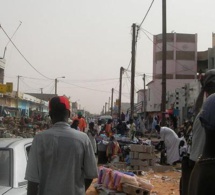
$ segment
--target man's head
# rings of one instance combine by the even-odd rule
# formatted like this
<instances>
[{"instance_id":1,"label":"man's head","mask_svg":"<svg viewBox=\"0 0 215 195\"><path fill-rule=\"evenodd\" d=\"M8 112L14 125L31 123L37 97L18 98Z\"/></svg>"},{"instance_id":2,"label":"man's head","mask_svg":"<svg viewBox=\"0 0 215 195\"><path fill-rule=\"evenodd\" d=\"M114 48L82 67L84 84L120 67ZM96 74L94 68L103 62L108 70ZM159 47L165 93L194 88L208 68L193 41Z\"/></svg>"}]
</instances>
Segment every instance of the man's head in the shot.
<instances>
[{"instance_id":1,"label":"man's head","mask_svg":"<svg viewBox=\"0 0 215 195\"><path fill-rule=\"evenodd\" d=\"M112 123L112 119L108 119L107 123L110 124Z\"/></svg>"},{"instance_id":2,"label":"man's head","mask_svg":"<svg viewBox=\"0 0 215 195\"><path fill-rule=\"evenodd\" d=\"M94 128L94 122L90 122L89 124L89 128L92 129Z\"/></svg>"},{"instance_id":3,"label":"man's head","mask_svg":"<svg viewBox=\"0 0 215 195\"><path fill-rule=\"evenodd\" d=\"M203 106L202 110L199 116L199 118L203 127L207 130L211 132L214 132L215 134L215 116L214 112L215 108L215 94L213 94L209 96L204 103Z\"/></svg>"},{"instance_id":4,"label":"man's head","mask_svg":"<svg viewBox=\"0 0 215 195\"><path fill-rule=\"evenodd\" d=\"M51 118L53 123L60 122L58 121L63 121L67 122L70 115L70 104L68 99L64 96L55 96L57 97L53 97L49 102L49 114Z\"/></svg>"},{"instance_id":5,"label":"man's head","mask_svg":"<svg viewBox=\"0 0 215 195\"><path fill-rule=\"evenodd\" d=\"M75 119L72 124L73 125L77 127L79 124L79 120Z\"/></svg>"},{"instance_id":6,"label":"man's head","mask_svg":"<svg viewBox=\"0 0 215 195\"><path fill-rule=\"evenodd\" d=\"M82 113L80 112L78 112L78 118L82 118Z\"/></svg>"},{"instance_id":7,"label":"man's head","mask_svg":"<svg viewBox=\"0 0 215 195\"><path fill-rule=\"evenodd\" d=\"M116 140L114 136L111 136L110 139L110 141L115 141Z\"/></svg>"},{"instance_id":8,"label":"man's head","mask_svg":"<svg viewBox=\"0 0 215 195\"><path fill-rule=\"evenodd\" d=\"M155 130L159 133L161 128L160 125L155 125Z\"/></svg>"},{"instance_id":9,"label":"man's head","mask_svg":"<svg viewBox=\"0 0 215 195\"><path fill-rule=\"evenodd\" d=\"M204 94L206 94L206 96L208 96L213 93L215 93L215 69L210 69L212 70L208 70L205 74L205 75L201 77L200 81L202 86L201 90L197 98L194 111L194 112L196 116L199 112L201 108L204 98Z\"/></svg>"},{"instance_id":10,"label":"man's head","mask_svg":"<svg viewBox=\"0 0 215 195\"><path fill-rule=\"evenodd\" d=\"M203 77L202 82L202 87L203 89L206 93L206 95L211 95L209 94L215 93L215 69L210 69L212 70L208 70Z\"/></svg>"},{"instance_id":11,"label":"man's head","mask_svg":"<svg viewBox=\"0 0 215 195\"><path fill-rule=\"evenodd\" d=\"M133 124L134 120L133 119L129 119L129 124Z\"/></svg>"}]
</instances>

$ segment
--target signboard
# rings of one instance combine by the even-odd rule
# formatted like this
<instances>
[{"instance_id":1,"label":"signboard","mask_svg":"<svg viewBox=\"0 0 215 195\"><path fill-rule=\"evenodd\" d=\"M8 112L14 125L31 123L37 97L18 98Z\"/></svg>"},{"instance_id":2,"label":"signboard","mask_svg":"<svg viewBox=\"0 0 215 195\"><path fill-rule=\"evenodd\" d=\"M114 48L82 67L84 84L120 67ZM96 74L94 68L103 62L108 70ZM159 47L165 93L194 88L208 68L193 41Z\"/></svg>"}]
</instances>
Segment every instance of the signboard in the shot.
<instances>
[{"instance_id":1,"label":"signboard","mask_svg":"<svg viewBox=\"0 0 215 195\"><path fill-rule=\"evenodd\" d=\"M6 85L6 92L12 93L13 91L13 83L11 82L7 82Z\"/></svg>"},{"instance_id":2,"label":"signboard","mask_svg":"<svg viewBox=\"0 0 215 195\"><path fill-rule=\"evenodd\" d=\"M0 93L6 93L7 92L7 88L6 85L2 84L0 84Z\"/></svg>"},{"instance_id":3,"label":"signboard","mask_svg":"<svg viewBox=\"0 0 215 195\"><path fill-rule=\"evenodd\" d=\"M0 93L9 93L13 92L13 83L9 82L8 83L7 82L5 86L5 84L0 84Z\"/></svg>"}]
</instances>

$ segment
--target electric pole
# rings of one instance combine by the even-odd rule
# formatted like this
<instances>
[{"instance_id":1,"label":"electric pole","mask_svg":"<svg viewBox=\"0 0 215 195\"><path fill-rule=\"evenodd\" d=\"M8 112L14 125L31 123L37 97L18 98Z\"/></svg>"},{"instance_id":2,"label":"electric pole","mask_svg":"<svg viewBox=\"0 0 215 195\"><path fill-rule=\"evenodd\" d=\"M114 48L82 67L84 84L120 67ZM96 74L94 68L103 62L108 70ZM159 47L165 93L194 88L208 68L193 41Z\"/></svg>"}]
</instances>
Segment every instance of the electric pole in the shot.
<instances>
[{"instance_id":1,"label":"electric pole","mask_svg":"<svg viewBox=\"0 0 215 195\"><path fill-rule=\"evenodd\" d=\"M166 0L162 0L162 100L161 104L162 120L162 125L165 125L165 120L166 104Z\"/></svg>"},{"instance_id":2,"label":"electric pole","mask_svg":"<svg viewBox=\"0 0 215 195\"><path fill-rule=\"evenodd\" d=\"M17 78L18 76L17 85L17 99L19 95L19 81L21 76L18 75Z\"/></svg>"},{"instance_id":3,"label":"electric pole","mask_svg":"<svg viewBox=\"0 0 215 195\"><path fill-rule=\"evenodd\" d=\"M110 98L109 96L108 107L108 114L110 114Z\"/></svg>"},{"instance_id":4,"label":"electric pole","mask_svg":"<svg viewBox=\"0 0 215 195\"><path fill-rule=\"evenodd\" d=\"M17 101L16 99L17 103L17 108L19 108L19 81L21 76L18 75L17 78L18 76L17 85ZM16 116L18 117L19 113L17 110Z\"/></svg>"},{"instance_id":5,"label":"electric pole","mask_svg":"<svg viewBox=\"0 0 215 195\"><path fill-rule=\"evenodd\" d=\"M118 113L118 117L120 120L121 112L121 101L122 87L122 76L124 69L122 66L120 69L120 77L119 92L119 98Z\"/></svg>"},{"instance_id":6,"label":"electric pole","mask_svg":"<svg viewBox=\"0 0 215 195\"><path fill-rule=\"evenodd\" d=\"M144 100L143 104L144 110L144 119L146 119L146 95L145 82L145 74L143 75L144 89Z\"/></svg>"},{"instance_id":7,"label":"electric pole","mask_svg":"<svg viewBox=\"0 0 215 195\"><path fill-rule=\"evenodd\" d=\"M131 119L133 119L134 111L134 97L135 81L135 62L136 58L135 60L136 50L136 24L133 24L132 27L133 31L132 38L132 58L131 73L131 98L130 102L131 112Z\"/></svg>"},{"instance_id":8,"label":"electric pole","mask_svg":"<svg viewBox=\"0 0 215 195\"><path fill-rule=\"evenodd\" d=\"M107 102L105 102L105 114L107 114Z\"/></svg>"},{"instance_id":9,"label":"electric pole","mask_svg":"<svg viewBox=\"0 0 215 195\"><path fill-rule=\"evenodd\" d=\"M113 98L114 88L112 88L111 99L111 116L113 116Z\"/></svg>"},{"instance_id":10,"label":"electric pole","mask_svg":"<svg viewBox=\"0 0 215 195\"><path fill-rule=\"evenodd\" d=\"M57 82L58 82L57 78L55 78L55 95L57 95Z\"/></svg>"}]
</instances>

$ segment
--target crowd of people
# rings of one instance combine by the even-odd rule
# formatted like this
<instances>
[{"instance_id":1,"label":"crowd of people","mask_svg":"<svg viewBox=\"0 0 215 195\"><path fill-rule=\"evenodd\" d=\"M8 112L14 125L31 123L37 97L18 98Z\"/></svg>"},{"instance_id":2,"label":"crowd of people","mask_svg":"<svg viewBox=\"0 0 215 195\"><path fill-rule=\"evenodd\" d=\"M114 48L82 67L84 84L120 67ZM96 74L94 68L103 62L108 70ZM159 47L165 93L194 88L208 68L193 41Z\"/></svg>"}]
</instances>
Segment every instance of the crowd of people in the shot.
<instances>
[{"instance_id":1,"label":"crowd of people","mask_svg":"<svg viewBox=\"0 0 215 195\"><path fill-rule=\"evenodd\" d=\"M214 171L215 163L215 152L214 148L215 130L215 70L209 70L202 79L202 90L199 95L196 102L194 121L185 120L182 125L176 127L174 122L168 122L165 126L161 126L159 116L155 115L145 119L142 115L134 119L122 114L123 117L117 120L108 119L104 125L100 119L87 123L81 112L76 117L72 118L72 124L67 123L70 117L70 113L68 99L63 96L58 96L51 99L49 105L49 115L51 119L51 125L43 128L40 133L36 133L33 142L30 153L25 177L28 182L28 195L41 194L71 194L84 194L91 183L93 179L97 177L97 163L119 162L122 150L116 138L116 135L124 136L132 140L145 138L150 139L153 137L160 142L155 148L161 152L161 164L173 165L180 162L182 171L179 189L181 195L200 195L205 194L209 195L215 193L215 187L213 184L215 177ZM107 140L99 140L106 142L106 147L100 150L97 138L100 136L105 136ZM25 125L30 122L22 117L19 122L20 125ZM96 155L101 156L104 162L100 162L96 161ZM162 153L166 158L162 158Z\"/></svg>"}]
</instances>

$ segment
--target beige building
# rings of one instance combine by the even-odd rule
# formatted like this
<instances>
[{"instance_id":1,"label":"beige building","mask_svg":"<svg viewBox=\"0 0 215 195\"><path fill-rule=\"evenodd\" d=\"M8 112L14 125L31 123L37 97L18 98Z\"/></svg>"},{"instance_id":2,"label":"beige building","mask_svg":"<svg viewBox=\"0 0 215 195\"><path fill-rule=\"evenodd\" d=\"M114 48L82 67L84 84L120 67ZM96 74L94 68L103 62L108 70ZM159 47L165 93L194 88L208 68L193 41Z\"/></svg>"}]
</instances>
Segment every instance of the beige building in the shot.
<instances>
[{"instance_id":1,"label":"beige building","mask_svg":"<svg viewBox=\"0 0 215 195\"><path fill-rule=\"evenodd\" d=\"M172 91L178 88L183 87L186 83L190 83L196 79L197 71L197 34L189 34L171 33L167 33L167 45L166 68L166 91ZM154 35L153 59L153 80L147 84L148 88L147 93L147 109L146 107L147 112L156 112L161 110L161 105L162 83L162 34Z\"/></svg>"}]
</instances>

